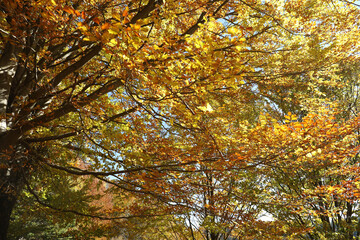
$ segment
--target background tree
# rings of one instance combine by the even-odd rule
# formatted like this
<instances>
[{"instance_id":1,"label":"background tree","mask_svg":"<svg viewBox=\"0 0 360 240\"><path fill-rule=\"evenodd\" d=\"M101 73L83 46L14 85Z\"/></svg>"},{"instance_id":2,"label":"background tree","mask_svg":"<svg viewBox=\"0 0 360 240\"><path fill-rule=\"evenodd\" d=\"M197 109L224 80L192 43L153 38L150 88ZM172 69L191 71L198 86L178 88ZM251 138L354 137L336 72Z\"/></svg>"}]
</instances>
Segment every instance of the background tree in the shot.
<instances>
[{"instance_id":1,"label":"background tree","mask_svg":"<svg viewBox=\"0 0 360 240\"><path fill-rule=\"evenodd\" d=\"M62 174L57 171L38 171L31 177L39 180L34 182L31 178L27 179L34 183L30 185L27 181L25 189L19 197L19 202L14 209L8 235L9 239L18 239L22 238L27 239L71 239L75 238L84 239L92 239L95 237L112 236L117 236L120 232L115 232L110 221L100 220L96 218L92 219L87 216L96 215L100 208L102 211L110 211L114 208L113 195L103 182L100 182L92 177L84 179L77 176L67 176ZM80 161L77 165L87 168ZM44 181L47 184L40 184Z\"/></svg>"},{"instance_id":2,"label":"background tree","mask_svg":"<svg viewBox=\"0 0 360 240\"><path fill-rule=\"evenodd\" d=\"M285 195L306 199L306 202L302 204L302 209L286 211L286 208L275 208L271 211L277 218L285 220L291 225L305 226L312 229L311 233L305 234L301 237L305 239L351 239L357 236L358 232L357 205L357 179L354 175L357 170L358 160L358 153L347 155L341 160L334 155L332 159L336 164L325 164L319 160L322 156L321 150L317 150L321 153L316 153L312 158L316 159L319 163L311 166L311 169L305 166L290 173L281 169L274 169L274 181L271 185L277 189L276 191L281 192ZM334 125L337 129L346 127L346 121L356 119L358 104L357 90L358 82L356 63L345 63L340 65L337 76L341 79L336 86L324 86L319 89L322 93L318 99L326 100L328 108L336 109L336 115L332 116ZM358 127L354 127L351 146L358 150ZM338 133L340 143L351 136L344 136L344 130ZM298 159L303 150L303 146L297 145L301 147L295 150ZM308 129L312 134L316 134L317 130L312 130ZM322 81L329 81L329 77L324 77ZM342 148L338 146L336 151L340 152ZM329 135L326 139L330 139Z\"/></svg>"}]
</instances>

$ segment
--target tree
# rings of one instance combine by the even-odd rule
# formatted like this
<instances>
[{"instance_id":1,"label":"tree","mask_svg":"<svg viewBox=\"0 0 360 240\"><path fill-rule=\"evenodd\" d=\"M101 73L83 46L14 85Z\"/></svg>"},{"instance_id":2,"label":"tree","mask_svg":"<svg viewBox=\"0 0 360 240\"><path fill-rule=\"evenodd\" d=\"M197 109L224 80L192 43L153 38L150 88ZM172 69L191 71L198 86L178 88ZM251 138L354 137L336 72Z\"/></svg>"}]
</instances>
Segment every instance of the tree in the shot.
<instances>
[{"instance_id":1,"label":"tree","mask_svg":"<svg viewBox=\"0 0 360 240\"><path fill-rule=\"evenodd\" d=\"M329 141L332 135L339 137L337 145L344 141L349 141L344 147L338 145L333 151L332 159L336 164L325 164L320 159L324 157L322 150L310 157L323 164L314 164L311 169L305 166L299 168L286 171L278 169L274 169L272 186L276 192L281 192L283 196L291 196L296 199L301 199L298 203L301 207L290 208L290 210L276 207L268 210L279 219L286 221L286 225L299 226L311 230L299 236L302 239L351 239L358 236L358 200L357 179L356 174L358 162L358 126L354 125L345 127L351 121L357 121L358 113L358 95L357 91L358 87L357 62L346 62L339 65L338 76L340 80L336 86L324 86L319 90L324 93L322 99L331 97L332 109L336 114L332 116L332 123L339 134L334 134L324 135ZM350 146L353 148L353 154L346 154L340 159L336 158L335 153L339 153ZM294 158L299 158L304 147L299 144L295 146L297 154ZM351 129L351 135L346 134L346 128ZM324 131L327 124L323 123L321 130ZM323 137L319 136L315 140L323 139ZM324 77L324 81L328 81L328 77ZM316 134L317 130L313 130L312 134ZM306 131L310 132L310 128Z\"/></svg>"},{"instance_id":2,"label":"tree","mask_svg":"<svg viewBox=\"0 0 360 240\"><path fill-rule=\"evenodd\" d=\"M65 175L92 176L124 190L151 196L177 210L189 207L187 183L171 179L171 175L183 171L196 172L196 165L212 164L212 169L230 170L234 168L257 166L254 156L261 156L262 150L258 146L251 151L256 138L247 138L245 133L235 132L251 142L237 142L231 133L240 111L251 108L253 103L263 103L274 89L284 89L282 99L291 91L309 89L314 92L323 83L314 76L310 81L294 80L293 75L309 76L329 75L336 71L333 65L357 50L356 31L357 8L349 1L277 1L164 1L160 0L136 1L97 0L79 1L55 0L49 1L12 0L0 2L1 55L0 60L0 113L1 117L0 144L0 239L5 239L11 212L25 185L38 184L27 179L38 171L57 170ZM230 151L228 143L237 143L238 149L248 149L243 158L248 161L245 165L231 156L242 155L242 150ZM106 216L99 212L97 217L104 219L127 218L129 213L124 210ZM74 165L79 153L85 154L88 170ZM222 125L233 126L226 137L222 137ZM305 95L293 94L294 100L304 100ZM148 216L132 209L132 216ZM249 129L257 125L244 123ZM272 144L261 142L266 149ZM162 213L170 210L165 208Z\"/></svg>"},{"instance_id":3,"label":"tree","mask_svg":"<svg viewBox=\"0 0 360 240\"><path fill-rule=\"evenodd\" d=\"M99 186L99 182L91 177L85 179L81 179L77 176L66 176L62 174L57 174L56 171L46 172L38 172L31 177L38 179L37 183L27 187L19 197L18 203L15 207L12 216L13 220L10 224L8 235L9 239L75 239L92 239L95 237L111 236L112 233L109 221L100 221L96 219L90 220L84 216L78 215L74 216L73 212L78 212L84 214L95 214L100 208L105 211L113 208L112 195L108 191L103 184ZM51 209L43 205L49 202L52 204ZM40 179L46 179L46 185L44 185ZM34 191L40 193L35 195ZM106 190L107 194L104 194Z\"/></svg>"}]
</instances>

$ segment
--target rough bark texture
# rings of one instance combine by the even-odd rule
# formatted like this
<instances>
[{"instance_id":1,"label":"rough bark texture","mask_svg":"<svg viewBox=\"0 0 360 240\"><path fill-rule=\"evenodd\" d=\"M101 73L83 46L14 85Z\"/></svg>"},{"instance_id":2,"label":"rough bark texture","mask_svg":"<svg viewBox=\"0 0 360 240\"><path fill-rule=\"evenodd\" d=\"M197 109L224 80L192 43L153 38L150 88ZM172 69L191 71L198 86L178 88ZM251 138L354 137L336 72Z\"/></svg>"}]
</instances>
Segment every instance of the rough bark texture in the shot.
<instances>
[{"instance_id":1,"label":"rough bark texture","mask_svg":"<svg viewBox=\"0 0 360 240\"><path fill-rule=\"evenodd\" d=\"M10 146L16 142L17 137L12 137L7 135L6 132L9 124L7 123L6 112L11 84L11 81L15 73L15 62L10 59L14 56L15 47L9 42L8 42L0 59L0 240L5 240L10 220L11 213L16 203L16 198L19 187L17 180L18 176L14 176L14 171L10 167L10 161L7 153L10 149Z\"/></svg>"},{"instance_id":2,"label":"rough bark texture","mask_svg":"<svg viewBox=\"0 0 360 240\"><path fill-rule=\"evenodd\" d=\"M24 184L24 180L22 170L18 164L12 164L11 168L7 168L7 171L1 171L0 180L1 178L0 185L0 240L6 239L6 235L9 227L11 213L16 203L16 201L23 188ZM19 159L15 161L17 162L24 161Z\"/></svg>"},{"instance_id":3,"label":"rough bark texture","mask_svg":"<svg viewBox=\"0 0 360 240\"><path fill-rule=\"evenodd\" d=\"M10 218L12 210L14 207L16 202L16 198L12 198L11 196L5 194L1 194L0 197L0 240L6 240L7 238L7 233L10 221Z\"/></svg>"}]
</instances>

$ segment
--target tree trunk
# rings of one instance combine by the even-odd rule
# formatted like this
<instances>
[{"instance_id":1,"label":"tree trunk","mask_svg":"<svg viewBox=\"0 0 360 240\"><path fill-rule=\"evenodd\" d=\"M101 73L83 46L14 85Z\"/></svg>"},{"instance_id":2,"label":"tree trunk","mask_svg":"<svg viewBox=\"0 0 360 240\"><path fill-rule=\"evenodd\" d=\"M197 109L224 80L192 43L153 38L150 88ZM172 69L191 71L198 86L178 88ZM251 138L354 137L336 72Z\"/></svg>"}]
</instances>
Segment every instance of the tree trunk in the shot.
<instances>
[{"instance_id":1,"label":"tree trunk","mask_svg":"<svg viewBox=\"0 0 360 240\"><path fill-rule=\"evenodd\" d=\"M7 239L7 234L9 226L11 213L15 205L18 194L20 193L23 186L23 180L21 173L16 165L17 161L14 153L15 145L20 135L20 134L15 135L6 131L10 128L10 123L8 120L6 112L7 111L9 94L12 80L15 74L16 64L14 60L16 52L16 47L9 41L8 41L0 57L0 240L4 240Z\"/></svg>"},{"instance_id":2,"label":"tree trunk","mask_svg":"<svg viewBox=\"0 0 360 240\"><path fill-rule=\"evenodd\" d=\"M0 193L0 240L6 240L7 238L7 234L9 226L11 214L16 202L16 196L12 196L12 194L8 194Z\"/></svg>"},{"instance_id":3,"label":"tree trunk","mask_svg":"<svg viewBox=\"0 0 360 240\"><path fill-rule=\"evenodd\" d=\"M0 240L8 239L6 237L10 223L10 219L12 211L15 205L18 198L22 191L25 184L25 175L30 173L27 170L22 168L19 163L25 164L28 159L26 156L20 158L16 157L9 160L5 168L0 169ZM21 152L18 152L18 155L21 155Z\"/></svg>"}]
</instances>

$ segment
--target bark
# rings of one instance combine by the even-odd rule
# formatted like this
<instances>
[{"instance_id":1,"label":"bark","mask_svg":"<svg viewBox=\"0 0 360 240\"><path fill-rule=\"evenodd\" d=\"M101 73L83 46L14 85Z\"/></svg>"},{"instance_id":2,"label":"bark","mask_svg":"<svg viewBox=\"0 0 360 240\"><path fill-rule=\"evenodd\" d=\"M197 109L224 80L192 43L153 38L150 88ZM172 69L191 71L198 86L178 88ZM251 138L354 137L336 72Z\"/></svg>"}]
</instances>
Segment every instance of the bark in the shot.
<instances>
[{"instance_id":1,"label":"bark","mask_svg":"<svg viewBox=\"0 0 360 240\"><path fill-rule=\"evenodd\" d=\"M14 55L16 50L13 44L9 42L5 45L4 51L0 58L0 240L5 240L9 226L11 213L15 205L17 193L20 185L15 189L16 179L15 172L11 172L10 163L9 159L4 151L8 151L11 144L11 142L15 143L17 141L8 141L10 138L4 138L9 124L6 117L6 111L11 83L12 79L15 74L16 63L10 59L14 57Z\"/></svg>"},{"instance_id":2,"label":"bark","mask_svg":"<svg viewBox=\"0 0 360 240\"><path fill-rule=\"evenodd\" d=\"M10 60L14 56L15 48L12 44L8 42L5 46L4 51L0 58L0 133L5 132L7 127L6 116L6 111L11 82L13 75L14 77L15 71L15 62Z\"/></svg>"},{"instance_id":3,"label":"bark","mask_svg":"<svg viewBox=\"0 0 360 240\"><path fill-rule=\"evenodd\" d=\"M2 155L1 159L6 163L5 168L1 168L0 175L0 240L5 240L9 226L11 213L16 203L16 201L24 186L24 176L23 171L26 171L22 167L26 166L29 158L25 157L17 158L17 156L24 156L24 153L18 149L18 154L13 154L13 159L4 159L7 155Z\"/></svg>"},{"instance_id":4,"label":"bark","mask_svg":"<svg viewBox=\"0 0 360 240\"><path fill-rule=\"evenodd\" d=\"M7 238L7 233L10 221L10 219L11 213L14 207L16 202L16 198L10 195L0 193L0 240L6 240Z\"/></svg>"}]
</instances>

